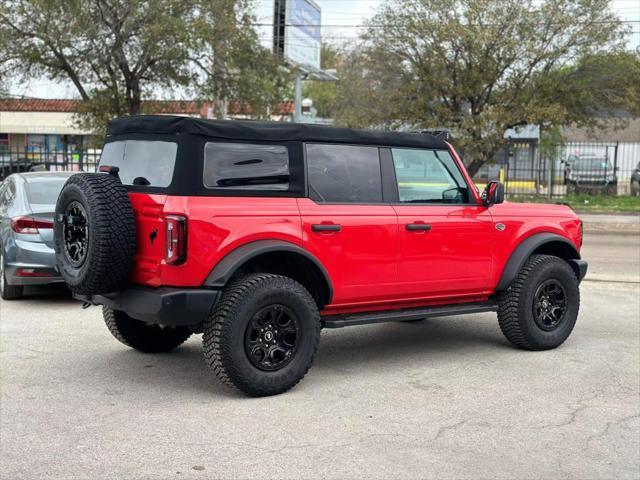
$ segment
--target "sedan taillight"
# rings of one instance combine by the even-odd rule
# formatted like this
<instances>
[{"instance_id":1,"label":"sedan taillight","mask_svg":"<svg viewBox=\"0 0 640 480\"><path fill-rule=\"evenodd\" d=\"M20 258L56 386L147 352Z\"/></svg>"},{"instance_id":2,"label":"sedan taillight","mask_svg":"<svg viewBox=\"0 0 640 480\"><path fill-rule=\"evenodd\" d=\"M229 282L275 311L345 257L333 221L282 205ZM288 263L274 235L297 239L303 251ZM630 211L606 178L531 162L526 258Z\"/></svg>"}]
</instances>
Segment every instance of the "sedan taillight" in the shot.
<instances>
[{"instance_id":1,"label":"sedan taillight","mask_svg":"<svg viewBox=\"0 0 640 480\"><path fill-rule=\"evenodd\" d=\"M11 219L11 228L14 232L24 234L38 234L40 229L53 229L53 221L49 220L35 218L27 216L19 216Z\"/></svg>"},{"instance_id":2,"label":"sedan taillight","mask_svg":"<svg viewBox=\"0 0 640 480\"><path fill-rule=\"evenodd\" d=\"M165 217L166 230L165 235L166 240L165 247L165 263L172 265L177 265L185 262L187 254L187 222L185 217L176 215L169 215Z\"/></svg>"}]
</instances>

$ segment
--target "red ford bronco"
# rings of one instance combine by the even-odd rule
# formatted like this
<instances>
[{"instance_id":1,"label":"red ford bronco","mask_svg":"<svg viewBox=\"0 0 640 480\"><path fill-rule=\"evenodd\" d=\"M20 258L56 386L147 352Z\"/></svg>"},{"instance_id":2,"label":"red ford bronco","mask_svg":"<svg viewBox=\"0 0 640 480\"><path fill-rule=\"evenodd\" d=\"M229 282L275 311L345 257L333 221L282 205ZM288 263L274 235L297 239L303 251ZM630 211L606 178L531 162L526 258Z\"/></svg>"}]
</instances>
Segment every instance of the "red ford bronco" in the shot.
<instances>
[{"instance_id":1,"label":"red ford bronco","mask_svg":"<svg viewBox=\"0 0 640 480\"><path fill-rule=\"evenodd\" d=\"M416 321L427 317L497 311L501 331L514 346L530 350L554 349L566 339L575 325L579 307L579 285L588 267L581 258L582 222L568 206L505 203L502 185L492 181L480 196L454 149L438 135L356 130L307 125L220 121L164 116L140 116L114 120L109 126L98 172L71 176L59 197L56 210L55 243L59 269L78 300L103 305L103 317L110 332L122 343L144 352L163 352L176 348L194 333L202 333L206 363L223 382L253 396L275 395L291 388L306 375L318 347L321 329L394 321Z\"/></svg>"}]
</instances>

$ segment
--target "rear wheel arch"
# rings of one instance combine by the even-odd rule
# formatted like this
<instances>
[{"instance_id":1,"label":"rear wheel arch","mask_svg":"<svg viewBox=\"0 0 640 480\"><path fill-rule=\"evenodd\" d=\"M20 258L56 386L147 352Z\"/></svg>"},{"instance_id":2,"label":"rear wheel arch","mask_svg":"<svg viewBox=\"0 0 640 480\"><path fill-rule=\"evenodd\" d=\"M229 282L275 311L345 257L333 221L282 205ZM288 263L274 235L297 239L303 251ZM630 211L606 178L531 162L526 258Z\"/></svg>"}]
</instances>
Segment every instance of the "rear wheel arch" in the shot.
<instances>
[{"instance_id":1,"label":"rear wheel arch","mask_svg":"<svg viewBox=\"0 0 640 480\"><path fill-rule=\"evenodd\" d=\"M204 285L210 287L223 288L233 279L252 273L269 273L286 276L295 280L301 284L311 293L320 310L331 302L333 294L333 287L329 275L317 258L303 248L289 242L278 240L262 240L243 245L233 250L217 263L206 279Z\"/></svg>"},{"instance_id":2,"label":"rear wheel arch","mask_svg":"<svg viewBox=\"0 0 640 480\"><path fill-rule=\"evenodd\" d=\"M568 262L573 269L579 279L581 279L578 265L570 260L579 260L581 257L574 244L569 240L557 234L551 233L539 233L531 236L522 241L514 250L508 260L504 268L495 291L502 291L506 290L516 277L527 260L534 254L542 254L556 256Z\"/></svg>"}]
</instances>

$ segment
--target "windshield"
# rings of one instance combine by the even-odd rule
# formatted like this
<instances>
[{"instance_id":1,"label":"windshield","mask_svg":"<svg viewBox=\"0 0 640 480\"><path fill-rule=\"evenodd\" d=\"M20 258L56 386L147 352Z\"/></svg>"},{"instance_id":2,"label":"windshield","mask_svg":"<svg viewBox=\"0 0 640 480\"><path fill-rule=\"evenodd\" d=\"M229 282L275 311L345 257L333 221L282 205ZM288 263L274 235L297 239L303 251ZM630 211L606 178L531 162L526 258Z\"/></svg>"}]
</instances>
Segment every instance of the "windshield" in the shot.
<instances>
[{"instance_id":1,"label":"windshield","mask_svg":"<svg viewBox=\"0 0 640 480\"><path fill-rule=\"evenodd\" d=\"M126 185L135 185L157 187L166 187L170 185L173 178L177 148L177 144L173 142L163 141L131 140L123 140L106 143L103 149L99 164L119 167L119 176L122 183Z\"/></svg>"},{"instance_id":2,"label":"windshield","mask_svg":"<svg viewBox=\"0 0 640 480\"><path fill-rule=\"evenodd\" d=\"M605 157L597 157L576 157L569 160L572 169L577 170L613 170L613 167L610 161Z\"/></svg>"},{"instance_id":3,"label":"windshield","mask_svg":"<svg viewBox=\"0 0 640 480\"><path fill-rule=\"evenodd\" d=\"M25 187L27 198L31 207L54 206L56 203L60 192L68 177L64 176L53 176L51 177L40 177L36 179L31 179L26 182Z\"/></svg>"}]
</instances>

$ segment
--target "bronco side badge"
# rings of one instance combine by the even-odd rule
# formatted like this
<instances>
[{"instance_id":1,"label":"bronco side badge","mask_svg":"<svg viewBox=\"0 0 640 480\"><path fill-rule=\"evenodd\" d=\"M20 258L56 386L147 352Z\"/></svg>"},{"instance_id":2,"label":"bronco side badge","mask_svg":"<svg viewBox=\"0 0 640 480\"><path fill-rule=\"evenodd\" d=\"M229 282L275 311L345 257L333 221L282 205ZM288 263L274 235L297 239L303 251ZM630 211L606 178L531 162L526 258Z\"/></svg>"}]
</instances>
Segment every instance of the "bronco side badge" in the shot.
<instances>
[{"instance_id":1,"label":"bronco side badge","mask_svg":"<svg viewBox=\"0 0 640 480\"><path fill-rule=\"evenodd\" d=\"M150 231L149 237L151 244L152 246L158 234L158 230L156 227L151 233Z\"/></svg>"},{"instance_id":2,"label":"bronco side badge","mask_svg":"<svg viewBox=\"0 0 640 480\"><path fill-rule=\"evenodd\" d=\"M506 229L506 225L502 223L497 223L496 225L495 223L495 228L499 231L504 231Z\"/></svg>"}]
</instances>

